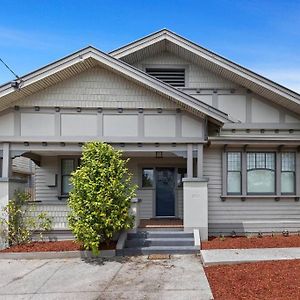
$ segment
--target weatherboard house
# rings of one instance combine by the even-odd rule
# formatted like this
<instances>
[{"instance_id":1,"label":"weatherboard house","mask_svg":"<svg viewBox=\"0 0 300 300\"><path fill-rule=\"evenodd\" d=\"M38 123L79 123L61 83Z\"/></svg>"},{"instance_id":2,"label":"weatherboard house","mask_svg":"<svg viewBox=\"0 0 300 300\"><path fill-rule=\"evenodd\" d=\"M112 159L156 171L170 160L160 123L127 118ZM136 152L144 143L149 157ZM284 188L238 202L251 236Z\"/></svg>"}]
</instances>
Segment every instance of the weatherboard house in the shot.
<instances>
[{"instance_id":1,"label":"weatherboard house","mask_svg":"<svg viewBox=\"0 0 300 300\"><path fill-rule=\"evenodd\" d=\"M11 171L13 162L20 157L27 157L35 164L34 185L34 197L38 210L43 210L53 217L54 232L61 235L68 230L67 219L68 208L66 201L71 187L69 181L71 172L78 166L83 142L96 140L106 142L124 151L124 156L130 158L129 167L138 186L137 197L142 200L138 204L139 216L142 222L165 219L180 221L185 230L199 229L201 238L205 240L209 235L237 233L269 232L287 230L300 231L300 95L212 52L166 29L133 42L107 54L90 46L21 77L19 81L0 85L0 151L1 162L0 181L0 206L5 205L16 190L23 187L24 182L14 177Z\"/></svg>"}]
</instances>

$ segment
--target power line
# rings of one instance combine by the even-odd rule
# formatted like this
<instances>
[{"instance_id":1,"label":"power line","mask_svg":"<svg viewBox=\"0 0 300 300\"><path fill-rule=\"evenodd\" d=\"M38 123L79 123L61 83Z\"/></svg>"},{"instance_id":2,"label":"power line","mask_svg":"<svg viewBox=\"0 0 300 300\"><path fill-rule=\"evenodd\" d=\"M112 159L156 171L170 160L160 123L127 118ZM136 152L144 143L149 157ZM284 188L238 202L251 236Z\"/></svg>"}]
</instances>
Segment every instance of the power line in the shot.
<instances>
[{"instance_id":1,"label":"power line","mask_svg":"<svg viewBox=\"0 0 300 300\"><path fill-rule=\"evenodd\" d=\"M18 79L20 79L20 77L6 64L0 57L0 60L7 69Z\"/></svg>"}]
</instances>

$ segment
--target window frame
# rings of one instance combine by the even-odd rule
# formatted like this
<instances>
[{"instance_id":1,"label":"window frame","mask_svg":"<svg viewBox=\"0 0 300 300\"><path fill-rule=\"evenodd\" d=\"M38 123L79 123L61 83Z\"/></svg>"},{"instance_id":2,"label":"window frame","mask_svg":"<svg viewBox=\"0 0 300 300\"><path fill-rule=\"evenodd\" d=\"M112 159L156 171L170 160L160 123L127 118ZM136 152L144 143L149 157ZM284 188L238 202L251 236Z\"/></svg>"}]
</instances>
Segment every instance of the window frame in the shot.
<instances>
[{"instance_id":1,"label":"window frame","mask_svg":"<svg viewBox=\"0 0 300 300\"><path fill-rule=\"evenodd\" d=\"M246 151L246 167L245 165L246 171L246 194L249 195L276 195L277 185L277 172L278 172L277 168L277 164L276 162L277 158L276 151L263 151L257 150L259 151ZM257 170L266 170L274 172L274 191L272 192L248 192L248 172L250 171L254 171ZM274 156L274 169L267 168L267 161L266 154L269 154L267 153L272 153ZM260 167L256 167L257 161L256 154L257 154L260 153L264 154L264 163L265 167L264 168ZM248 169L248 154L252 154L250 153L255 154L255 168Z\"/></svg>"},{"instance_id":2,"label":"window frame","mask_svg":"<svg viewBox=\"0 0 300 300\"><path fill-rule=\"evenodd\" d=\"M240 151L227 151L226 154L226 187L227 195L242 195L242 152ZM240 192L228 192L228 174L230 173L239 173L240 175ZM239 153L240 157L240 169L239 171L235 170L229 170L228 165L229 167L228 154L230 154L231 153Z\"/></svg>"},{"instance_id":3,"label":"window frame","mask_svg":"<svg viewBox=\"0 0 300 300\"><path fill-rule=\"evenodd\" d=\"M149 189L155 189L155 180L156 176L155 167L143 167L141 168L140 179L140 188L144 190ZM149 187L143 186L143 174L144 170L152 170L153 172L153 182L152 186L147 186Z\"/></svg>"},{"instance_id":4,"label":"window frame","mask_svg":"<svg viewBox=\"0 0 300 300\"><path fill-rule=\"evenodd\" d=\"M280 185L281 189L280 194L283 195L295 195L296 193L296 182L297 184L296 175L297 177L296 168L296 162L297 156L295 151L282 151L280 154ZM282 173L293 173L294 177L293 175L293 192L282 192L282 176L281 178ZM281 155L285 153L293 153L294 159L294 170L292 171L284 171L282 170L283 164L282 165L283 160Z\"/></svg>"},{"instance_id":5,"label":"window frame","mask_svg":"<svg viewBox=\"0 0 300 300\"><path fill-rule=\"evenodd\" d=\"M60 157L59 162L59 197L57 198L61 199L64 198L68 198L69 194L70 193L63 193L63 177L65 176L69 176L70 178L70 175L64 174L63 175L62 164L64 160L73 160L74 162L74 169L72 172L76 170L80 164L80 157L66 156L63 157Z\"/></svg>"}]
</instances>

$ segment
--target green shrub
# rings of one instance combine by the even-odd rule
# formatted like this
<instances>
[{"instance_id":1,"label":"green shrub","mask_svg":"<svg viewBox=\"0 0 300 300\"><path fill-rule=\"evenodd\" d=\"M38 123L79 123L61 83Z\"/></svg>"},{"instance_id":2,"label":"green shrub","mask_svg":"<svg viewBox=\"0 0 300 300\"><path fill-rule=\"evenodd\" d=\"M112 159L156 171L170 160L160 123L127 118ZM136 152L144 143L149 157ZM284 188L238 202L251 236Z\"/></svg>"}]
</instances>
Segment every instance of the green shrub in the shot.
<instances>
[{"instance_id":1,"label":"green shrub","mask_svg":"<svg viewBox=\"0 0 300 300\"><path fill-rule=\"evenodd\" d=\"M135 196L136 186L131 183L131 175L127 167L128 159L122 159L122 151L117 151L111 146L107 144L99 142L90 142L84 145L80 166L72 175L71 182L73 187L70 193L68 202L71 209L68 219L70 228L78 241L82 242L85 249L89 249L96 253L99 251L99 247L101 243L110 241L115 233L132 228L133 224L133 219L129 212L131 203L131 199Z\"/></svg>"},{"instance_id":2,"label":"green shrub","mask_svg":"<svg viewBox=\"0 0 300 300\"><path fill-rule=\"evenodd\" d=\"M52 225L52 221L44 211L36 215L35 213L36 207L34 203L29 201L32 199L29 193L20 192L16 192L14 198L8 202L7 206L3 208L0 220L1 232L0 231L1 238L7 242L10 246L27 243L32 241L32 236L35 230L40 231L40 238L43 239L43 232L50 230Z\"/></svg>"}]
</instances>

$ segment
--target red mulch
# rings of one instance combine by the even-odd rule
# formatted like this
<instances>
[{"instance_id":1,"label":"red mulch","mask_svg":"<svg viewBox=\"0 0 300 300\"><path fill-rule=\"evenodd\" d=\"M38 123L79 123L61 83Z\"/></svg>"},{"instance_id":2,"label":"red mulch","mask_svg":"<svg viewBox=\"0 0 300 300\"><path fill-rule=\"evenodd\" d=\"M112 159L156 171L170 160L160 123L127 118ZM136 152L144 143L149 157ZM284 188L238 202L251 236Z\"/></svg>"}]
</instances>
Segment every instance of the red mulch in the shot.
<instances>
[{"instance_id":1,"label":"red mulch","mask_svg":"<svg viewBox=\"0 0 300 300\"><path fill-rule=\"evenodd\" d=\"M292 260L288 261L281 261L267 262L251 263L232 265L212 266L205 268L205 271L213 293L215 300L240 300L244 299L251 300L293 300L300 299L300 260Z\"/></svg>"},{"instance_id":2,"label":"red mulch","mask_svg":"<svg viewBox=\"0 0 300 300\"><path fill-rule=\"evenodd\" d=\"M277 248L296 247L300 247L300 235L291 235L287 237L280 235L274 235L276 236L250 237L226 237L222 239L218 237L210 237L208 241L202 243L202 249L239 249L260 248Z\"/></svg>"},{"instance_id":3,"label":"red mulch","mask_svg":"<svg viewBox=\"0 0 300 300\"><path fill-rule=\"evenodd\" d=\"M70 251L83 250L83 248L81 244L75 241L69 240L65 240L67 241L62 241L40 242L33 242L26 244L19 245L13 246L12 247L1 250L0 252L36 252L57 251ZM100 246L100 249L103 250L115 249L116 245L116 242L110 242L108 245L104 244Z\"/></svg>"}]
</instances>

